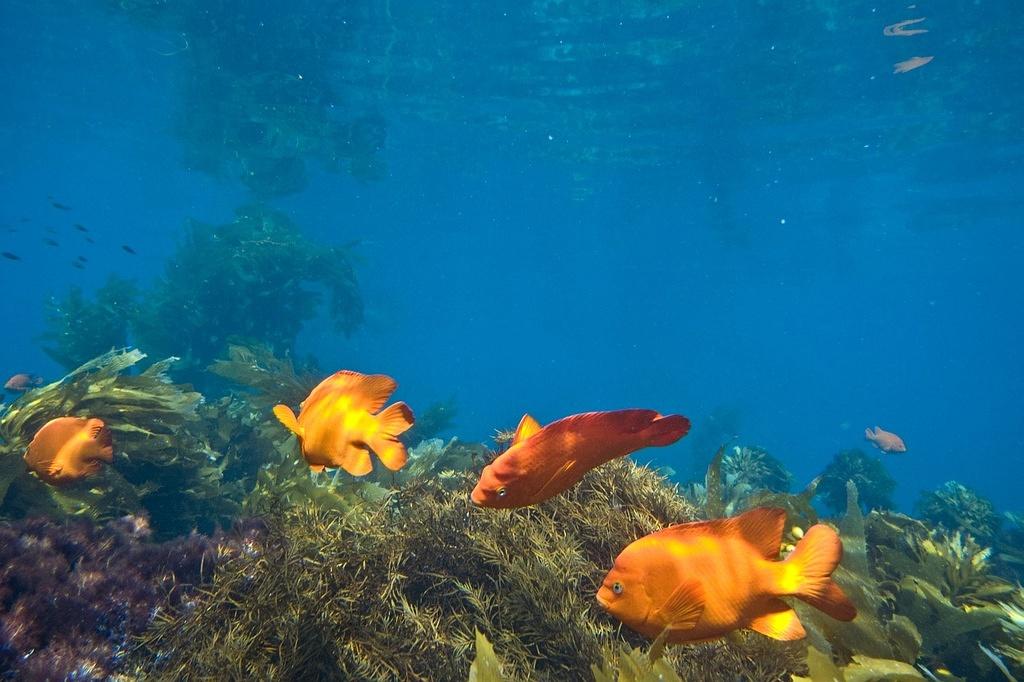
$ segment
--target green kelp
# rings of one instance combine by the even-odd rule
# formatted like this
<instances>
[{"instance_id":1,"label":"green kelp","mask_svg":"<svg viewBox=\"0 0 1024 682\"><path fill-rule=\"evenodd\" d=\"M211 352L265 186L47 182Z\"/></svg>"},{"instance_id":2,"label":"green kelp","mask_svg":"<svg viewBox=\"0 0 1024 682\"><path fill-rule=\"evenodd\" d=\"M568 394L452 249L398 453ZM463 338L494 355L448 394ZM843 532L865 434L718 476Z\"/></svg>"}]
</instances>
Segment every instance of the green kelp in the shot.
<instances>
[{"instance_id":1,"label":"green kelp","mask_svg":"<svg viewBox=\"0 0 1024 682\"><path fill-rule=\"evenodd\" d=\"M268 517L268 540L249 555L236 557L219 568L212 588L189 609L170 613L146 636L139 660L147 679L280 679L445 680L466 679L473 655L476 629L485 634L501 657L503 673L511 680L590 680L590 665L601 665L605 645L645 646L645 640L617 624L600 609L593 594L615 555L630 541L673 522L692 520L697 512L655 473L623 458L590 472L579 486L541 505L509 512L477 508L468 501L475 475L463 473L455 490L435 478L418 478L382 500L348 513L307 504L284 509ZM783 680L800 666L801 649L753 636L730 641L667 649L665 660L686 680L717 680L728 674L761 680Z\"/></svg>"},{"instance_id":2,"label":"green kelp","mask_svg":"<svg viewBox=\"0 0 1024 682\"><path fill-rule=\"evenodd\" d=\"M832 576L859 611L857 616L852 622L843 622L832 619L806 604L795 602L794 606L808 633L809 643L844 664L852 661L855 655L863 655L879 659L912 663L917 659L920 649L921 637L913 623L905 617L892 612L871 569L864 519L859 503L857 487L851 482L847 482L847 513L838 525L844 549L842 562Z\"/></svg>"},{"instance_id":3,"label":"green kelp","mask_svg":"<svg viewBox=\"0 0 1024 682\"><path fill-rule=\"evenodd\" d=\"M912 664L899 661L872 658L867 656L855 655L852 662L840 667L835 664L829 655L810 646L808 652L807 661L809 672L809 677L796 676L792 678L793 682L911 682L925 679Z\"/></svg>"},{"instance_id":4,"label":"green kelp","mask_svg":"<svg viewBox=\"0 0 1024 682\"><path fill-rule=\"evenodd\" d=\"M874 568L879 577L880 591L890 609L914 622L921 634L922 655L930 666L934 662L944 665L955 673L968 679L982 679L995 668L993 662L976 646L977 642L992 644L1006 640L998 624L1006 614L999 604L1012 596L1015 586L991 573L988 548L981 547L969 537L932 528L914 519L889 512L874 512L867 518L867 535Z\"/></svg>"},{"instance_id":5,"label":"green kelp","mask_svg":"<svg viewBox=\"0 0 1024 682\"><path fill-rule=\"evenodd\" d=\"M182 71L174 131L184 146L186 164L217 177L235 177L260 198L298 193L307 184L309 163L315 161L330 172L346 170L354 177L367 180L384 172L380 154L386 138L386 125L361 80L369 68L365 61L362 69L339 67L339 56L366 28L367 15L376 16L381 11L356 3L301 2L289 4L289 12L269 11L263 3L212 4L203 0L102 0L108 10L163 33L152 38L160 48L153 51L173 58Z\"/></svg>"},{"instance_id":6,"label":"green kelp","mask_svg":"<svg viewBox=\"0 0 1024 682\"><path fill-rule=\"evenodd\" d=\"M171 383L166 374L174 358L155 363L137 375L126 373L146 356L138 350L122 350L107 353L77 368L61 380L28 392L5 409L0 419L0 457L7 480L0 487L7 492L0 503L0 516L16 517L34 513L57 515L84 515L104 519L145 510L158 535L185 533L197 527L209 529L216 520L228 521L237 508L241 491L223 483L221 456L207 446L197 409L202 397L187 387ZM113 433L116 461L93 478L59 489L45 484L11 461L20 461L28 442L42 425L57 416L86 416L102 418Z\"/></svg>"},{"instance_id":7,"label":"green kelp","mask_svg":"<svg viewBox=\"0 0 1024 682\"><path fill-rule=\"evenodd\" d=\"M234 222L216 226L190 221L185 240L168 262L164 275L143 298L135 329L140 345L156 353L181 356L184 375L200 386L205 368L224 354L234 337L269 346L277 355L290 355L302 324L316 315L326 291L325 309L339 332L349 334L362 322L363 310L356 276L347 248L314 243L306 238L283 213L256 204L238 209Z\"/></svg>"},{"instance_id":8,"label":"green kelp","mask_svg":"<svg viewBox=\"0 0 1024 682\"><path fill-rule=\"evenodd\" d=\"M884 509L892 507L891 497L896 484L880 459L866 454L862 450L855 449L838 452L821 475L818 491L828 508L835 513L841 513L846 507L847 498L846 485L847 481L853 481L859 492L859 503L865 512L878 508Z\"/></svg>"},{"instance_id":9,"label":"green kelp","mask_svg":"<svg viewBox=\"0 0 1024 682\"><path fill-rule=\"evenodd\" d=\"M133 281L112 274L91 301L84 293L80 287L72 286L63 298L51 297L47 303L45 329L40 338L44 352L67 370L75 368L95 357L114 348L127 346L129 327L137 312L137 288Z\"/></svg>"},{"instance_id":10,"label":"green kelp","mask_svg":"<svg viewBox=\"0 0 1024 682\"><path fill-rule=\"evenodd\" d=\"M962 530L979 539L990 541L996 536L1001 524L1001 518L996 512L992 502L971 489L954 481L948 481L936 490L923 493L917 503L916 509L921 518L950 530Z\"/></svg>"}]
</instances>

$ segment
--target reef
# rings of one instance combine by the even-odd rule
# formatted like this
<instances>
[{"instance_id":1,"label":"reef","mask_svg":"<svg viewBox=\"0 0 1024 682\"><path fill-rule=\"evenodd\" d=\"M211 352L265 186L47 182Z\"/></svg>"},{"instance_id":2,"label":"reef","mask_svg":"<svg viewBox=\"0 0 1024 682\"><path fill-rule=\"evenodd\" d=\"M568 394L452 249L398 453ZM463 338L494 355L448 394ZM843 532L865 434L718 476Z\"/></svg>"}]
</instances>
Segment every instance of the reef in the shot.
<instances>
[{"instance_id":1,"label":"reef","mask_svg":"<svg viewBox=\"0 0 1024 682\"><path fill-rule=\"evenodd\" d=\"M954 481L949 481L936 490L922 494L916 505L917 512L922 518L951 530L961 530L977 538L991 541L996 535L1002 522L991 501L969 488Z\"/></svg>"},{"instance_id":2,"label":"reef","mask_svg":"<svg viewBox=\"0 0 1024 682\"><path fill-rule=\"evenodd\" d=\"M581 484L564 495L533 508L500 513L474 507L467 498L474 476L461 471L416 479L388 495L344 512L307 505L290 507L270 517L266 539L256 557L235 557L221 567L205 599L155 625L147 635L140 669L151 679L202 679L215 675L282 679L466 679L478 631L485 633L499 656L505 680L590 680L591 665L604 666L606 646L644 646L643 639L618 627L596 604L593 595L613 556L632 539L672 522L694 519L699 512L653 472L623 459L590 473ZM754 635L739 635L734 641L667 649L664 660L687 679L720 679L728 672L762 680L783 680L802 663L800 646L778 646Z\"/></svg>"},{"instance_id":3,"label":"reef","mask_svg":"<svg viewBox=\"0 0 1024 682\"><path fill-rule=\"evenodd\" d=\"M851 480L860 492L859 498L862 509L866 512L872 509L885 509L893 507L891 497L895 487L895 481L886 470L880 458L871 456L858 449L853 449L837 453L821 475L818 490L826 507L837 514L845 510L847 497L846 482Z\"/></svg>"},{"instance_id":4,"label":"reef","mask_svg":"<svg viewBox=\"0 0 1024 682\"><path fill-rule=\"evenodd\" d=\"M209 580L220 561L242 551L260 535L257 525L240 526L228 535L187 537L160 544L149 542L150 531L145 517L128 516L99 526L80 518L64 524L40 518L0 524L0 678L45 681L109 679L123 670L136 639L167 609L187 609L196 595L196 588Z\"/></svg>"}]
</instances>

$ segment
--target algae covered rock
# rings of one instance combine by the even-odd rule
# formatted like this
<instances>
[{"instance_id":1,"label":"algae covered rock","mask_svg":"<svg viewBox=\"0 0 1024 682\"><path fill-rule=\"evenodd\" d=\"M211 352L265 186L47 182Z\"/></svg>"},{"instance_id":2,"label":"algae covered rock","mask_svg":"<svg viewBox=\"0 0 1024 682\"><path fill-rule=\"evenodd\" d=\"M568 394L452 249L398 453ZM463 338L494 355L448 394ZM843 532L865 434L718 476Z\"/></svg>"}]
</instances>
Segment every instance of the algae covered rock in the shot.
<instances>
[{"instance_id":1,"label":"algae covered rock","mask_svg":"<svg viewBox=\"0 0 1024 682\"><path fill-rule=\"evenodd\" d=\"M1001 519L996 512L993 503L972 489L953 481L948 481L936 490L923 493L917 504L917 512L922 518L951 530L963 530L976 538L989 541L994 538L1001 524Z\"/></svg>"},{"instance_id":2,"label":"algae covered rock","mask_svg":"<svg viewBox=\"0 0 1024 682\"><path fill-rule=\"evenodd\" d=\"M183 680L243 676L265 679L466 680L479 630L487 636L502 662L502 672L510 680L590 680L591 665L602 665L606 646L643 646L646 642L611 619L597 604L593 594L616 554L630 541L671 523L692 520L698 513L654 472L621 459L591 472L577 488L535 507L511 511L480 509L468 501L475 475L453 472L460 482L454 487L431 476L415 479L383 498L344 510L295 505L270 517L268 538L252 556L232 559L219 570L210 592L189 611L178 611L146 636L143 669L150 678ZM664 660L686 680L720 679L728 672L750 672L748 679L781 680L800 666L800 646L785 645L754 635L738 635L733 641L667 649Z\"/></svg>"}]
</instances>

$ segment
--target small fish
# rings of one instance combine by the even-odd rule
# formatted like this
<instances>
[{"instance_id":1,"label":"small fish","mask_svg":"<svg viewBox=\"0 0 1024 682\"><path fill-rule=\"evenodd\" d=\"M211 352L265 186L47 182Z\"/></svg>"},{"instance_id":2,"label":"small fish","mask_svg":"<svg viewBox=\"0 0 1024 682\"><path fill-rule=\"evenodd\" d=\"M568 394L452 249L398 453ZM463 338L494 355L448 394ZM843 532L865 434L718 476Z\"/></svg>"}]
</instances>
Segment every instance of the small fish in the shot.
<instances>
[{"instance_id":1,"label":"small fish","mask_svg":"<svg viewBox=\"0 0 1024 682\"><path fill-rule=\"evenodd\" d=\"M398 437L414 424L414 414L404 402L397 402L380 411L398 385L393 379L385 375L368 375L343 369L322 381L303 402L298 416L287 405L277 405L272 410L282 424L297 435L303 456L314 472L322 472L325 467L341 467L354 477L370 473L373 468L370 452L374 452L388 470L397 471L406 463L408 455Z\"/></svg>"},{"instance_id":2,"label":"small fish","mask_svg":"<svg viewBox=\"0 0 1024 682\"><path fill-rule=\"evenodd\" d=\"M905 73L923 66L934 60L934 56L928 56L924 57L916 56L912 58L895 64L893 73L898 74Z\"/></svg>"},{"instance_id":3,"label":"small fish","mask_svg":"<svg viewBox=\"0 0 1024 682\"><path fill-rule=\"evenodd\" d=\"M73 226L76 230L85 233L89 232L89 230L83 225L79 223L75 223Z\"/></svg>"},{"instance_id":4,"label":"small fish","mask_svg":"<svg viewBox=\"0 0 1024 682\"><path fill-rule=\"evenodd\" d=\"M47 238L43 238L43 242L50 246L54 247L58 247L59 246L59 242L51 238L45 237Z\"/></svg>"},{"instance_id":5,"label":"small fish","mask_svg":"<svg viewBox=\"0 0 1024 682\"><path fill-rule=\"evenodd\" d=\"M134 255L138 254L137 253L135 249L128 245L122 245L121 248L127 253Z\"/></svg>"},{"instance_id":6,"label":"small fish","mask_svg":"<svg viewBox=\"0 0 1024 682\"><path fill-rule=\"evenodd\" d=\"M652 639L666 632L666 643L705 641L722 637L735 630L746 627L774 639L786 641L803 638L806 633L795 612L781 597L797 597L838 620L849 621L856 617L856 608L830 577L842 558L842 543L836 531L822 523L809 528L786 560L777 561L786 519L785 509L758 507L737 517L673 525L632 542L618 556L595 596L602 607L628 627Z\"/></svg>"},{"instance_id":7,"label":"small fish","mask_svg":"<svg viewBox=\"0 0 1024 682\"><path fill-rule=\"evenodd\" d=\"M649 446L666 446L676 442L688 432L691 423L686 417L679 415L663 416L653 410L628 409L615 411L582 413L563 418L543 427L529 415L524 415L517 428L510 447L485 467L471 495L472 501L479 506L495 508L509 508L533 505L557 495L578 483L588 471L609 461Z\"/></svg>"},{"instance_id":8,"label":"small fish","mask_svg":"<svg viewBox=\"0 0 1024 682\"><path fill-rule=\"evenodd\" d=\"M12 392L24 392L33 388L43 385L43 379L37 375L26 373L19 373L10 377L4 385L5 390Z\"/></svg>"},{"instance_id":9,"label":"small fish","mask_svg":"<svg viewBox=\"0 0 1024 682\"><path fill-rule=\"evenodd\" d=\"M71 262L72 267L73 267L77 269L84 269L84 264L80 261L76 260Z\"/></svg>"},{"instance_id":10,"label":"small fish","mask_svg":"<svg viewBox=\"0 0 1024 682\"><path fill-rule=\"evenodd\" d=\"M18 255L8 251L0 252L0 256L6 259L14 261L19 261L22 259Z\"/></svg>"},{"instance_id":11,"label":"small fish","mask_svg":"<svg viewBox=\"0 0 1024 682\"><path fill-rule=\"evenodd\" d=\"M89 236L85 236L84 238L86 242L90 243L91 244L95 244L95 242L93 238Z\"/></svg>"},{"instance_id":12,"label":"small fish","mask_svg":"<svg viewBox=\"0 0 1024 682\"><path fill-rule=\"evenodd\" d=\"M902 438L894 433L884 430L876 425L873 432L870 427L865 430L865 436L866 440L871 441L874 446L884 452L891 453L897 452L900 453L908 451Z\"/></svg>"},{"instance_id":13,"label":"small fish","mask_svg":"<svg viewBox=\"0 0 1024 682\"><path fill-rule=\"evenodd\" d=\"M59 210L68 211L72 210L71 207L56 200L49 196L51 206Z\"/></svg>"},{"instance_id":14,"label":"small fish","mask_svg":"<svg viewBox=\"0 0 1024 682\"><path fill-rule=\"evenodd\" d=\"M88 262L88 258L84 257L86 256L79 255L76 258L76 260L83 263Z\"/></svg>"},{"instance_id":15,"label":"small fish","mask_svg":"<svg viewBox=\"0 0 1024 682\"><path fill-rule=\"evenodd\" d=\"M928 29L911 29L907 30L905 27L924 21L927 17L921 17L916 19L905 20L900 22L885 26L883 29L883 35L888 36L910 36L928 32Z\"/></svg>"},{"instance_id":16,"label":"small fish","mask_svg":"<svg viewBox=\"0 0 1024 682\"><path fill-rule=\"evenodd\" d=\"M104 463L110 464L113 460L113 446L111 433L102 420L94 418L74 417L60 417L47 422L35 435L24 456L27 465L40 479L49 484L58 486L73 482L98 473Z\"/></svg>"}]
</instances>

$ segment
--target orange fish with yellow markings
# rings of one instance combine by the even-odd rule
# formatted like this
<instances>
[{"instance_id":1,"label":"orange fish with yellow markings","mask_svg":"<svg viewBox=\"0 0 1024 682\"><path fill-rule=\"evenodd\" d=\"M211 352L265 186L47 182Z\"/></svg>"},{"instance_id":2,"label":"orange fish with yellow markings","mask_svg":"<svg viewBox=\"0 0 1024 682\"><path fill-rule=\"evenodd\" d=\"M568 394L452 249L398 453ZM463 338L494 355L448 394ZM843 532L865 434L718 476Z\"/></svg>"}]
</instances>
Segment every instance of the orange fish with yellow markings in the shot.
<instances>
[{"instance_id":1,"label":"orange fish with yellow markings","mask_svg":"<svg viewBox=\"0 0 1024 682\"><path fill-rule=\"evenodd\" d=\"M44 482L57 486L68 484L98 473L104 463L110 464L113 460L113 449L111 433L102 420L94 418L72 417L60 417L47 422L34 436L24 455L24 459L29 468Z\"/></svg>"},{"instance_id":2,"label":"orange fish with yellow markings","mask_svg":"<svg viewBox=\"0 0 1024 682\"><path fill-rule=\"evenodd\" d=\"M583 413L563 418L543 427L529 415L524 415L514 435L511 446L485 467L471 495L472 502L484 507L505 508L529 506L553 497L578 483L588 471L611 460L649 446L665 446L676 442L688 432L690 424L688 418L678 415L663 416L653 410L627 409L615 411Z\"/></svg>"},{"instance_id":3,"label":"orange fish with yellow markings","mask_svg":"<svg viewBox=\"0 0 1024 682\"><path fill-rule=\"evenodd\" d=\"M597 600L610 613L633 630L654 639L667 630L667 643L702 641L719 638L736 629L748 628L778 640L796 640L806 635L795 611L779 597L797 597L838 620L849 621L856 617L856 608L830 577L842 558L842 543L836 531L821 523L810 528L787 559L777 562L786 516L784 509L755 508L735 518L695 522L668 527L632 542L619 554L597 593Z\"/></svg>"},{"instance_id":4,"label":"orange fish with yellow markings","mask_svg":"<svg viewBox=\"0 0 1024 682\"><path fill-rule=\"evenodd\" d=\"M399 470L407 462L407 450L397 438L414 424L413 413L404 402L397 402L380 411L397 387L397 382L385 375L368 375L344 369L327 378L316 387L303 402L298 417L287 405L278 405L272 410L282 424L297 436L302 454L313 471L321 472L326 467L341 467L354 476L362 476L372 471L371 450L389 470Z\"/></svg>"}]
</instances>

